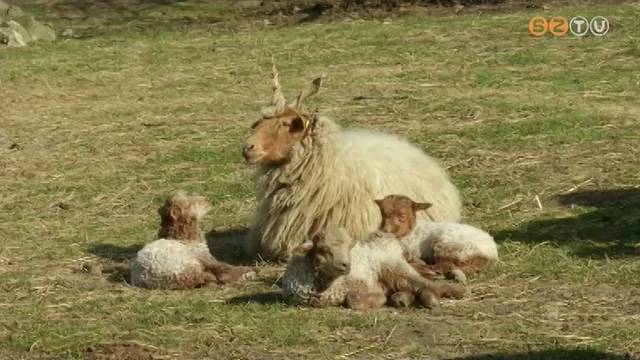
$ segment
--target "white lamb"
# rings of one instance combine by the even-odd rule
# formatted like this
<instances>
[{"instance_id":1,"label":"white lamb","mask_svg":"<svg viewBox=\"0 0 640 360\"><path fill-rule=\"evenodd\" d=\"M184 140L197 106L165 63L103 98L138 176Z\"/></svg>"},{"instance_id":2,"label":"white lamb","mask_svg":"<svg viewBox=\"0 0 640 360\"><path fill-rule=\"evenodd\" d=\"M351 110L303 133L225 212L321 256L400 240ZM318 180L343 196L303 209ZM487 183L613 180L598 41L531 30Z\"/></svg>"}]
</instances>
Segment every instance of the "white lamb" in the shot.
<instances>
[{"instance_id":1,"label":"white lamb","mask_svg":"<svg viewBox=\"0 0 640 360\"><path fill-rule=\"evenodd\" d=\"M202 197L196 196L188 196L180 192L166 200L165 204L159 210L161 225L158 236L162 238L146 245L138 252L136 258L131 261L131 284L137 287L167 289L185 289L199 287L213 281L225 283L252 277L256 274L251 268L231 265L217 261L211 254L197 222L211 209L211 204Z\"/></svg>"},{"instance_id":2,"label":"white lamb","mask_svg":"<svg viewBox=\"0 0 640 360\"><path fill-rule=\"evenodd\" d=\"M389 300L396 306L406 306L412 303L416 294L422 305L430 308L437 307L441 296L460 298L465 293L462 289L450 286L440 287L420 275L403 257L403 248L396 239L381 232L372 233L366 241L356 241L348 235L345 229L328 228L326 232L318 234L311 242L307 242L295 249L294 254L289 260L282 284L285 295L294 303L316 306L345 306L356 309L374 308L382 306Z\"/></svg>"},{"instance_id":3,"label":"white lamb","mask_svg":"<svg viewBox=\"0 0 640 360\"><path fill-rule=\"evenodd\" d=\"M381 200L376 200L383 219L381 229L397 238L405 249L405 256L422 275L427 276L442 274L453 277L460 282L466 282L466 274L474 273L495 263L498 259L497 245L491 235L480 229L466 224L439 222L430 222L416 218L416 211L428 209L432 204L426 203L418 203L403 195L389 195ZM417 262L420 258L426 262Z\"/></svg>"},{"instance_id":4,"label":"white lamb","mask_svg":"<svg viewBox=\"0 0 640 360\"><path fill-rule=\"evenodd\" d=\"M404 193L418 199L429 199L434 203L428 214L437 221L460 221L461 203L459 193L440 164L417 147L396 136L360 130L343 130L329 118L305 111L301 101L317 92L320 86L320 79L315 79L310 88L302 92L292 104L286 105L274 66L273 77L274 85L273 110L252 126L253 130L243 147L243 155L248 163L258 165L256 181L257 208L254 223L247 240L247 250L250 255L259 255L266 259L286 259L304 239L312 238L329 226L344 227L350 236L361 240L377 229L381 220L379 211L371 200L392 193Z\"/></svg>"}]
</instances>

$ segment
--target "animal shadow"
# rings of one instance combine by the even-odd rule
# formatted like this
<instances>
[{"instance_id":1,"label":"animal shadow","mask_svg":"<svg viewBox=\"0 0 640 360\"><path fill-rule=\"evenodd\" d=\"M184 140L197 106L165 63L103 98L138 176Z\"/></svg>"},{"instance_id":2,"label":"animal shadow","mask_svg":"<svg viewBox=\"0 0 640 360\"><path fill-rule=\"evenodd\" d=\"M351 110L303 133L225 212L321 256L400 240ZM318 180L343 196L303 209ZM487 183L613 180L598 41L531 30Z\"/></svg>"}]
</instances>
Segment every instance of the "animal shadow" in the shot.
<instances>
[{"instance_id":1,"label":"animal shadow","mask_svg":"<svg viewBox=\"0 0 640 360\"><path fill-rule=\"evenodd\" d=\"M574 254L579 256L591 258L624 257L640 255L640 188L619 188L621 189L591 190L558 195L554 198L560 206L574 208L584 208L588 210L574 217L536 220L523 224L517 228L499 231L495 235L497 240L509 239L524 242L533 242L552 241L559 244L567 244L571 246Z\"/></svg>"},{"instance_id":2,"label":"animal shadow","mask_svg":"<svg viewBox=\"0 0 640 360\"><path fill-rule=\"evenodd\" d=\"M221 230L215 230L209 231L206 235L206 240L211 253L218 260L235 265L246 264L253 260L246 256L243 245L248 232L248 229L244 227L236 228Z\"/></svg>"},{"instance_id":3,"label":"animal shadow","mask_svg":"<svg viewBox=\"0 0 640 360\"><path fill-rule=\"evenodd\" d=\"M596 360L632 360L632 358L629 354L621 355L586 349L552 349L548 350L535 351L516 353L502 353L479 355L474 355L466 357L459 357L453 358L450 360L581 360L585 359Z\"/></svg>"},{"instance_id":4,"label":"animal shadow","mask_svg":"<svg viewBox=\"0 0 640 360\"><path fill-rule=\"evenodd\" d=\"M270 291L272 292L259 293L234 297L226 301L226 303L230 304L239 305L237 304L255 303L265 305L279 303L286 303L285 299L282 293L278 291Z\"/></svg>"}]
</instances>

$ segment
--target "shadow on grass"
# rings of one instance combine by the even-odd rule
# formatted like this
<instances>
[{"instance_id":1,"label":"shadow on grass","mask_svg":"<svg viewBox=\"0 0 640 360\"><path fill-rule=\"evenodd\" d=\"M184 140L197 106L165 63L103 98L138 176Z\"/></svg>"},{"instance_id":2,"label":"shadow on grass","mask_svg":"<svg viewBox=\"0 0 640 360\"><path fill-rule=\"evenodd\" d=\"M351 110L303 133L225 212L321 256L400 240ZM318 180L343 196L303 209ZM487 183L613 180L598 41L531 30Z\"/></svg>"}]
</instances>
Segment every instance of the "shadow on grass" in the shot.
<instances>
[{"instance_id":1,"label":"shadow on grass","mask_svg":"<svg viewBox=\"0 0 640 360\"><path fill-rule=\"evenodd\" d=\"M238 296L230 299L226 301L226 303L235 305L239 304L254 303L266 305L269 304L282 303L286 303L285 299L281 292L275 291L270 292L260 293Z\"/></svg>"},{"instance_id":2,"label":"shadow on grass","mask_svg":"<svg viewBox=\"0 0 640 360\"><path fill-rule=\"evenodd\" d=\"M116 262L124 262L134 258L136 254L143 246L143 244L126 245L106 244L98 244L90 246L88 252L101 258Z\"/></svg>"},{"instance_id":3,"label":"shadow on grass","mask_svg":"<svg viewBox=\"0 0 640 360\"><path fill-rule=\"evenodd\" d=\"M244 242L248 232L247 228L242 227L223 230L213 230L207 233L206 236L207 243L211 252L215 258L221 261L236 265L247 264L251 260L246 255L244 251Z\"/></svg>"},{"instance_id":4,"label":"shadow on grass","mask_svg":"<svg viewBox=\"0 0 640 360\"><path fill-rule=\"evenodd\" d=\"M629 354L623 355L612 354L595 350L583 349L555 349L551 350L534 351L523 353L502 353L451 358L451 360L587 360L630 360L634 359Z\"/></svg>"},{"instance_id":5,"label":"shadow on grass","mask_svg":"<svg viewBox=\"0 0 640 360\"><path fill-rule=\"evenodd\" d=\"M509 239L524 242L533 242L552 241L559 244L566 243L571 243L574 253L579 256L592 258L621 257L635 256L640 255L640 188L622 188L606 190L593 190L578 192L556 196L556 200L561 206L570 207L586 207L595 209L575 217L555 219L536 220L523 224L515 229L503 230L494 234L497 240Z\"/></svg>"},{"instance_id":6,"label":"shadow on grass","mask_svg":"<svg viewBox=\"0 0 640 360\"><path fill-rule=\"evenodd\" d=\"M461 357L453 358L450 360L587 360L632 360L633 358L628 354L624 355L620 355L593 350L585 349L555 349L551 350L546 350L521 353L502 353L482 355L475 355L467 357Z\"/></svg>"}]
</instances>

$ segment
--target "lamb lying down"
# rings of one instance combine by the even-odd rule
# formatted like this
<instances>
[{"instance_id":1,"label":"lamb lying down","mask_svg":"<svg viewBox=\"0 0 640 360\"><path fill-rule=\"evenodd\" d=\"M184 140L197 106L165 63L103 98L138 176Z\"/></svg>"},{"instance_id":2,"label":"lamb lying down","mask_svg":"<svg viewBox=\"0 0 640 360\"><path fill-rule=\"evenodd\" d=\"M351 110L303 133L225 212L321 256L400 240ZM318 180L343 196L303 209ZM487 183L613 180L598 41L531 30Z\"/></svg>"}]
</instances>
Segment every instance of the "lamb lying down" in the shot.
<instances>
[{"instance_id":1,"label":"lamb lying down","mask_svg":"<svg viewBox=\"0 0 640 360\"><path fill-rule=\"evenodd\" d=\"M210 282L226 283L254 277L255 273L251 267L234 266L218 261L212 256L207 245L198 223L211 208L211 204L202 197L198 196L188 196L180 192L169 198L159 210L161 221L160 229L158 235L160 239L147 244L138 252L136 258L131 263L131 284L137 287L167 289L187 289L202 286Z\"/></svg>"},{"instance_id":2,"label":"lamb lying down","mask_svg":"<svg viewBox=\"0 0 640 360\"><path fill-rule=\"evenodd\" d=\"M413 298L406 300L406 296L417 296L422 305L429 308L439 307L439 298L446 297L461 298L464 294L464 289L450 285L442 287L421 276L403 257L403 248L396 239L381 232L374 233L365 241L357 241L349 236L344 228L328 228L325 232L315 237L312 242L307 242L296 248L288 263L282 284L285 295L295 303L316 306L338 306L342 305L355 309L379 308L389 301L394 305L405 306L404 302L413 302Z\"/></svg>"},{"instance_id":3,"label":"lamb lying down","mask_svg":"<svg viewBox=\"0 0 640 360\"><path fill-rule=\"evenodd\" d=\"M441 222L431 222L415 218L418 210L427 210L431 205L427 203L417 203L404 195L390 195L381 200L376 200L382 214L382 222L381 229L397 238L405 249L405 255L410 263L424 276L431 277L441 274L451 277L460 282L466 282L466 274L475 273L495 263L498 259L497 246L492 236L481 229L465 224Z\"/></svg>"}]
</instances>

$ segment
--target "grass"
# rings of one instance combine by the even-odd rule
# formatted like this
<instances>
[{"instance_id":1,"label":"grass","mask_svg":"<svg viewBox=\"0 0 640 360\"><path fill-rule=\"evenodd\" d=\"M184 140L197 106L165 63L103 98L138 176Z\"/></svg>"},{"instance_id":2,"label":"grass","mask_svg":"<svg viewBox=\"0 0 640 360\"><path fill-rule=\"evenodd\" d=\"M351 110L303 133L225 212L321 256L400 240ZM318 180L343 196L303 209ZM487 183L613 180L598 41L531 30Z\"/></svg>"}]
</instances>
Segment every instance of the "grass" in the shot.
<instances>
[{"instance_id":1,"label":"grass","mask_svg":"<svg viewBox=\"0 0 640 360\"><path fill-rule=\"evenodd\" d=\"M0 50L0 169L0 330L0 358L257 358L352 358L567 359L624 359L640 357L640 277L640 212L640 105L640 55L638 51L638 4L629 3L531 10L429 15L419 12L385 21L371 20L321 22L296 25L267 25L259 18L242 18L226 4L192 1L167 5L114 6L125 2L87 4L76 0L50 5L28 4L24 7L61 29L71 27L79 38L25 48ZM242 162L239 149L249 126L269 99L269 50L276 56L285 90L291 95L318 73L327 72L326 88L313 102L346 126L374 129L403 135L443 161L465 197L465 220L491 231L500 243L501 264L471 280L469 299L444 303L441 315L418 309L365 312L287 307L272 295L282 264L261 264L261 279L244 284L185 292L143 291L126 286L126 262L144 243L154 239L157 223L156 209L167 194L177 189L204 194L216 205L206 222L207 229L232 229L249 225L254 207L252 170ZM525 29L531 15L606 15L612 22L612 32L604 38L531 38ZM86 264L103 267L102 273L86 273Z\"/></svg>"}]
</instances>

